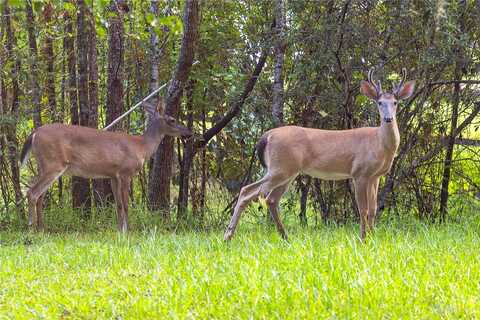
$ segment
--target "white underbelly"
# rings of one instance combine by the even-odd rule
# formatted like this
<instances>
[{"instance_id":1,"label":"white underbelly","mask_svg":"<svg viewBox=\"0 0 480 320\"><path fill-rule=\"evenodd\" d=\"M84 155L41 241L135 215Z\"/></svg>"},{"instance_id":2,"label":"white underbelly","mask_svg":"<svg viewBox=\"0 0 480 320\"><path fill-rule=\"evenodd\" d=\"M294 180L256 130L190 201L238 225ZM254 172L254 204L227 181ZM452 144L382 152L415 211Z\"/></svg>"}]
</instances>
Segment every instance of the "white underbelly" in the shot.
<instances>
[{"instance_id":1,"label":"white underbelly","mask_svg":"<svg viewBox=\"0 0 480 320\"><path fill-rule=\"evenodd\" d=\"M112 178L111 177L102 175L99 175L79 168L73 167L68 167L68 168L65 172L66 175L74 176L89 179Z\"/></svg>"},{"instance_id":2,"label":"white underbelly","mask_svg":"<svg viewBox=\"0 0 480 320\"><path fill-rule=\"evenodd\" d=\"M343 180L352 178L350 174L341 173L335 172L322 171L314 170L307 170L303 172L303 173L310 176L324 180Z\"/></svg>"}]
</instances>

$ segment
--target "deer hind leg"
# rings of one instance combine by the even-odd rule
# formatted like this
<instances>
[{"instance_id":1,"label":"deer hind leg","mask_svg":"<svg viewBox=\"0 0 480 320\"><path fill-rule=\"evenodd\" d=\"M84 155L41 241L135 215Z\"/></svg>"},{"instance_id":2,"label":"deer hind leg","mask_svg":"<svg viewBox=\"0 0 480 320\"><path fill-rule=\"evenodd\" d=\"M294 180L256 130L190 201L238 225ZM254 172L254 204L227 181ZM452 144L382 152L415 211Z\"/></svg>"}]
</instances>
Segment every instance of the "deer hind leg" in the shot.
<instances>
[{"instance_id":1,"label":"deer hind leg","mask_svg":"<svg viewBox=\"0 0 480 320\"><path fill-rule=\"evenodd\" d=\"M121 189L122 197L123 214L122 221L122 230L120 230L124 233L127 232L128 228L128 205L129 201L130 183L131 179L129 178L123 178L121 183L122 187Z\"/></svg>"},{"instance_id":2,"label":"deer hind leg","mask_svg":"<svg viewBox=\"0 0 480 320\"><path fill-rule=\"evenodd\" d=\"M54 181L64 173L67 167L63 167L63 168L55 170L51 169L47 171L41 173L37 180L32 187L31 186L27 192L27 196L29 205L29 222L28 220L29 227L33 227L34 221L34 216L36 219L36 228L39 229L43 223L42 214L42 205L43 195L48 188L54 183Z\"/></svg>"},{"instance_id":3,"label":"deer hind leg","mask_svg":"<svg viewBox=\"0 0 480 320\"><path fill-rule=\"evenodd\" d=\"M43 218L43 204L44 194L42 194L37 200L36 204L36 208L37 222L36 222L38 231L39 230L43 230L44 229Z\"/></svg>"},{"instance_id":4,"label":"deer hind leg","mask_svg":"<svg viewBox=\"0 0 480 320\"><path fill-rule=\"evenodd\" d=\"M231 220L225 232L224 236L224 240L227 241L232 238L239 221L240 217L242 213L250 202L257 199L259 194L260 188L265 179L265 177L260 180L249 185L243 187L240 192Z\"/></svg>"},{"instance_id":5,"label":"deer hind leg","mask_svg":"<svg viewBox=\"0 0 480 320\"><path fill-rule=\"evenodd\" d=\"M117 218L117 222L119 231L123 231L122 226L123 228L123 198L121 188L121 182L120 178L111 178L111 183L112 191L113 193L116 206Z\"/></svg>"},{"instance_id":6,"label":"deer hind leg","mask_svg":"<svg viewBox=\"0 0 480 320\"><path fill-rule=\"evenodd\" d=\"M379 182L379 178L374 178L373 182L371 184L370 189L369 206L368 221L368 225L370 230L374 230L373 229L375 223L375 219L377 210L377 197Z\"/></svg>"},{"instance_id":7,"label":"deer hind leg","mask_svg":"<svg viewBox=\"0 0 480 320\"><path fill-rule=\"evenodd\" d=\"M257 199L260 194L264 195L268 195L272 190L281 185L286 184L286 182L290 181L290 177L285 178L280 176L273 176L268 174L260 180L256 182L246 186L242 188L232 217L229 225L224 235L224 240L228 241L232 238L239 220L242 213L250 202Z\"/></svg>"},{"instance_id":8,"label":"deer hind leg","mask_svg":"<svg viewBox=\"0 0 480 320\"><path fill-rule=\"evenodd\" d=\"M278 187L271 191L267 197L267 201L269 208L270 213L276 225L278 231L284 240L288 240L288 237L286 233L285 229L279 216L279 203L281 198L287 189L288 187L288 183Z\"/></svg>"},{"instance_id":9,"label":"deer hind leg","mask_svg":"<svg viewBox=\"0 0 480 320\"><path fill-rule=\"evenodd\" d=\"M356 201L360 216L360 237L362 241L365 240L366 234L366 229L368 221L368 206L369 198L368 200L369 190L370 185L368 179L362 178L358 178L354 179L355 195Z\"/></svg>"}]
</instances>

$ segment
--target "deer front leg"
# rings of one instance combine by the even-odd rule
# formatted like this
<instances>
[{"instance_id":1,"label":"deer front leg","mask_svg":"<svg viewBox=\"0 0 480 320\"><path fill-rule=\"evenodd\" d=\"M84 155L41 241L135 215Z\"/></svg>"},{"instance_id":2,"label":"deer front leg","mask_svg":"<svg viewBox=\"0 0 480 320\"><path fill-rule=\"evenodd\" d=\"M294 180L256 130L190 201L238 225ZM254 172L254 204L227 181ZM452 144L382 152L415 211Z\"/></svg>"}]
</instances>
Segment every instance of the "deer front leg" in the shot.
<instances>
[{"instance_id":1,"label":"deer front leg","mask_svg":"<svg viewBox=\"0 0 480 320\"><path fill-rule=\"evenodd\" d=\"M373 182L370 188L371 191L369 199L369 206L368 221L368 225L370 230L373 230L375 222L375 220L377 209L377 198L379 182L379 177L378 177L373 180Z\"/></svg>"},{"instance_id":2,"label":"deer front leg","mask_svg":"<svg viewBox=\"0 0 480 320\"><path fill-rule=\"evenodd\" d=\"M360 237L363 242L366 236L366 228L368 221L368 190L369 186L368 179L362 178L355 178L354 181L355 191L355 195L356 201L360 216Z\"/></svg>"},{"instance_id":3,"label":"deer front leg","mask_svg":"<svg viewBox=\"0 0 480 320\"><path fill-rule=\"evenodd\" d=\"M121 183L120 178L116 177L111 179L111 184L114 197L116 205L117 219L118 228L122 233L123 219L123 200L121 190Z\"/></svg>"},{"instance_id":4,"label":"deer front leg","mask_svg":"<svg viewBox=\"0 0 480 320\"><path fill-rule=\"evenodd\" d=\"M288 183L284 185L280 186L275 189L268 195L266 200L268 204L270 213L276 225L278 231L284 240L288 240L288 237L279 215L279 203L281 198L287 189Z\"/></svg>"},{"instance_id":5,"label":"deer front leg","mask_svg":"<svg viewBox=\"0 0 480 320\"><path fill-rule=\"evenodd\" d=\"M129 199L130 185L131 179L129 178L123 178L121 184L122 182L121 194L122 192L122 204L123 208L122 227L122 232L125 232L124 233L128 231L128 209Z\"/></svg>"}]
</instances>

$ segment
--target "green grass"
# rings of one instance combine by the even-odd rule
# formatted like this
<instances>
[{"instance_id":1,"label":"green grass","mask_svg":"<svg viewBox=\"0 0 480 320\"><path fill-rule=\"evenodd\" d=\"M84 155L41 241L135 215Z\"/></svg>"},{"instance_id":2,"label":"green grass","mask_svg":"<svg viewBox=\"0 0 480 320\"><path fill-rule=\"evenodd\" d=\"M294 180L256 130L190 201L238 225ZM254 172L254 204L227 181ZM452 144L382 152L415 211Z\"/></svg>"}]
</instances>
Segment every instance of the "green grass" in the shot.
<instances>
[{"instance_id":1,"label":"green grass","mask_svg":"<svg viewBox=\"0 0 480 320\"><path fill-rule=\"evenodd\" d=\"M14 318L27 319L38 318L92 319L103 318L126 319L159 318L242 319L322 319L326 318L369 319L439 319L480 318L480 218L476 216L442 225L426 224L413 220L384 222L366 244L359 243L357 225L327 226L306 229L288 224L290 242L286 243L268 226L243 223L231 243L223 243L221 230L198 233L192 232L175 233L153 228L121 236L111 229L104 231L76 231L36 234L23 231L4 231L0 233L0 319Z\"/></svg>"}]
</instances>

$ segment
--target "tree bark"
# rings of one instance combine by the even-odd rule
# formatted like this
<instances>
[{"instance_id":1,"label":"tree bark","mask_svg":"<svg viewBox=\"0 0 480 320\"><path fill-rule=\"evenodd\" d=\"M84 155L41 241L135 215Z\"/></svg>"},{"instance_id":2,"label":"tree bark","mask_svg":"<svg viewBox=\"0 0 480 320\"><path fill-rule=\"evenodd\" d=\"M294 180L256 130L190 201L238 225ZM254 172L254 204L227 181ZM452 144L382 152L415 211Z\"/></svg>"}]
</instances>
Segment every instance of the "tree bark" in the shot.
<instances>
[{"instance_id":1,"label":"tree bark","mask_svg":"<svg viewBox=\"0 0 480 320\"><path fill-rule=\"evenodd\" d=\"M20 73L20 60L13 50L16 46L16 39L12 28L11 19L11 12L7 2L3 3L3 21L6 38L5 51L6 55L5 60L7 66L9 66L6 71L11 75L11 85L12 89L11 102L9 111L7 107L7 99L5 94L3 98L4 106L4 112L8 114L11 120L5 126L5 133L6 137L11 178L15 195L15 203L17 207L17 213L20 220L24 220L24 212L21 203L23 198L20 185L20 175L18 163L18 154L17 125L19 114L19 104L20 90L18 80Z\"/></svg>"},{"instance_id":2,"label":"tree bark","mask_svg":"<svg viewBox=\"0 0 480 320\"><path fill-rule=\"evenodd\" d=\"M79 119L79 124L83 126L88 126L89 122L88 80L88 39L87 26L85 18L87 7L84 0L77 0L77 47L78 91ZM84 218L88 218L90 214L92 202L91 203L90 182L88 179L77 177L72 177L73 208L82 209Z\"/></svg>"},{"instance_id":3,"label":"tree bark","mask_svg":"<svg viewBox=\"0 0 480 320\"><path fill-rule=\"evenodd\" d=\"M457 128L458 122L460 99L460 85L457 81L454 85L452 104L452 114L450 126L450 132L446 149L446 155L444 161L444 165L440 197L440 221L444 222L447 214L449 193L449 186L451 174L452 159L455 142L455 132ZM455 65L454 80L461 80L463 72L465 68L464 49L459 45L455 48L456 54L456 60ZM459 29L460 33L458 36L462 36L465 30L464 19L464 15L466 8L466 0L460 1L462 13L459 18Z\"/></svg>"},{"instance_id":4,"label":"tree bark","mask_svg":"<svg viewBox=\"0 0 480 320\"><path fill-rule=\"evenodd\" d=\"M187 215L188 203L189 188L190 174L190 170L188 170L191 166L193 160L194 154L194 143L193 139L188 139L185 144L184 149L183 156L183 160L181 163L179 178L179 193L177 205L177 221L186 220ZM187 126L191 131L193 128L193 95L195 83L193 80L190 80L187 89Z\"/></svg>"},{"instance_id":5,"label":"tree bark","mask_svg":"<svg viewBox=\"0 0 480 320\"><path fill-rule=\"evenodd\" d=\"M55 57L54 52L54 39L50 25L52 21L52 17L54 9L51 2L47 2L43 10L43 17L44 21L47 26L46 34L44 42L43 54L44 56L46 68L45 87L45 93L47 98L48 108L50 112L50 117L52 121L57 122L59 121L59 117L56 113L56 103L55 80L55 72L54 61Z\"/></svg>"},{"instance_id":6,"label":"tree bark","mask_svg":"<svg viewBox=\"0 0 480 320\"><path fill-rule=\"evenodd\" d=\"M71 124L75 125L79 125L79 117L78 102L76 78L77 78L76 65L77 62L75 48L74 28L73 27L74 19L67 10L64 11L65 27L65 32L66 34L63 45L65 54L67 55L68 73L67 89L70 106L70 112ZM72 177L72 204L75 208L81 201L81 197L77 188L77 182L75 177Z\"/></svg>"},{"instance_id":7,"label":"tree bark","mask_svg":"<svg viewBox=\"0 0 480 320\"><path fill-rule=\"evenodd\" d=\"M123 110L123 99L124 59L124 36L123 13L113 0L110 5L110 13L108 33L108 66L107 93L106 106L107 110L106 115L106 123L109 124L119 116L120 116ZM117 128L122 128L117 123Z\"/></svg>"},{"instance_id":8,"label":"tree bark","mask_svg":"<svg viewBox=\"0 0 480 320\"><path fill-rule=\"evenodd\" d=\"M35 33L35 19L33 15L32 0L26 0L26 14L28 37L30 58L29 56L30 64L30 74L29 78L30 80L31 100L33 107L33 117L35 129L36 128L40 127L42 124L41 116L40 95L40 91L38 73L38 56L37 41Z\"/></svg>"},{"instance_id":9,"label":"tree bark","mask_svg":"<svg viewBox=\"0 0 480 320\"><path fill-rule=\"evenodd\" d=\"M110 14L108 32L108 70L106 108L106 124L113 122L116 118L122 114L124 107L124 101L123 97L124 93L123 83L124 79L124 39L125 33L123 20L124 16L123 6L119 5L123 2L117 1L111 1L109 9ZM103 180L103 193L102 198L107 202L113 202L113 195L109 180ZM119 129L123 128L118 123L115 127Z\"/></svg>"},{"instance_id":10,"label":"tree bark","mask_svg":"<svg viewBox=\"0 0 480 320\"><path fill-rule=\"evenodd\" d=\"M65 20L65 35L63 43L65 53L67 57L67 61L68 77L66 85L70 107L70 118L71 124L75 125L79 125L79 119L78 104L76 82L76 59L74 34L73 25L73 18L66 9L63 16ZM68 0L65 2L69 2L72 0Z\"/></svg>"},{"instance_id":11,"label":"tree bark","mask_svg":"<svg viewBox=\"0 0 480 320\"><path fill-rule=\"evenodd\" d=\"M180 101L184 86L188 78L193 61L197 39L198 19L198 0L187 0L185 4L183 21L184 31L180 53L175 72L170 82L166 98L166 114L178 118L179 113ZM148 197L150 208L156 210L160 209L167 218L169 217L170 199L170 183L172 174L173 160L173 138L169 137L165 137L162 143L156 152L154 157L152 171L150 176Z\"/></svg>"},{"instance_id":12,"label":"tree bark","mask_svg":"<svg viewBox=\"0 0 480 320\"><path fill-rule=\"evenodd\" d=\"M274 125L277 127L283 125L284 119L283 120L284 102L284 84L283 73L284 57L286 45L285 38L285 5L284 0L275 0L275 37L274 54L275 58L274 71L273 96L272 111Z\"/></svg>"},{"instance_id":13,"label":"tree bark","mask_svg":"<svg viewBox=\"0 0 480 320\"><path fill-rule=\"evenodd\" d=\"M88 125L89 127L98 128L98 77L97 54L97 43L95 22L95 18L92 7L87 10L88 23L87 21L88 29L88 92L89 108ZM106 183L103 179L94 179L92 182L92 187L93 199L96 207L102 206L105 201L105 194L104 187Z\"/></svg>"}]
</instances>

